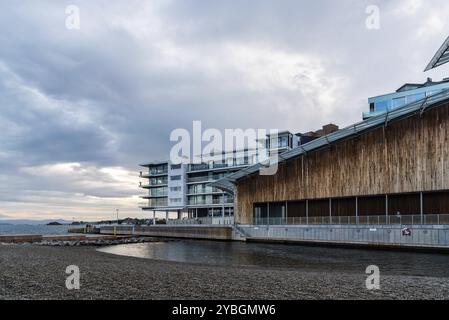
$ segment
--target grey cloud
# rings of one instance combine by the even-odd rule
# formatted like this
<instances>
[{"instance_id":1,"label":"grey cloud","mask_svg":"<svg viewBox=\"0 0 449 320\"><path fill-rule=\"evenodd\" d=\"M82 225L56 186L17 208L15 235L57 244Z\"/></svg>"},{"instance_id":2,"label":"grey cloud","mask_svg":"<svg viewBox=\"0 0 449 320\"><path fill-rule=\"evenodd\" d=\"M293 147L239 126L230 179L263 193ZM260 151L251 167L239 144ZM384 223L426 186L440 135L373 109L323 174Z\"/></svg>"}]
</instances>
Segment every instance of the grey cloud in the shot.
<instances>
[{"instance_id":1,"label":"grey cloud","mask_svg":"<svg viewBox=\"0 0 449 320\"><path fill-rule=\"evenodd\" d=\"M74 180L59 181L48 177L30 176L23 168L62 163L80 163L83 167L98 168L119 166L136 173L138 163L166 157L169 150L169 134L175 128L190 128L193 120L203 120L203 127L230 128L276 128L305 132L331 121L344 126L360 119L362 113L367 107L367 97L394 90L404 82L421 81L427 76L420 72L449 31L445 25L440 31L427 22L429 16L438 17L445 3L441 0L425 1L417 12L411 14L399 1L375 1L381 10L381 30L369 32L365 27L365 8L374 1L347 0L343 1L258 1L254 0L240 1L104 1L25 1L4 1L0 15L0 28L5 31L0 36L0 123L3 131L0 137L0 182L8 184L0 201L12 201L19 209L21 199L27 201L21 190L42 190L84 194L88 196L129 198L132 190L113 183L94 170L91 175L84 173ZM78 4L81 10L81 31L69 31L64 26L66 4ZM444 69L428 73L435 78L443 77ZM92 187L92 181L104 181L104 188ZM50 205L54 199L42 196ZM269 60L273 54L278 54L280 58ZM420 36L422 29L427 35Z\"/></svg>"}]
</instances>

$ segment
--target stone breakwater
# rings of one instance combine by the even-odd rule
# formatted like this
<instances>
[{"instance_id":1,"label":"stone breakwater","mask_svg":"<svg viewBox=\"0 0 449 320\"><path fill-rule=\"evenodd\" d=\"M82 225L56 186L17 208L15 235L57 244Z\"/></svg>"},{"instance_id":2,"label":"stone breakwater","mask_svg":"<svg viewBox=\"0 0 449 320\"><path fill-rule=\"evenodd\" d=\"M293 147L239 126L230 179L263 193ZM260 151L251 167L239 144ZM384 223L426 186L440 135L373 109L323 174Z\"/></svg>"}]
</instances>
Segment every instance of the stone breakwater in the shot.
<instances>
[{"instance_id":1,"label":"stone breakwater","mask_svg":"<svg viewBox=\"0 0 449 320\"><path fill-rule=\"evenodd\" d=\"M161 241L155 238L145 237L134 237L132 238L120 238L114 239L92 238L90 239L88 238L76 240L43 240L36 242L22 242L22 244L27 245L31 244L39 246L67 247L86 246L106 246L127 244L131 244L152 242L156 242ZM8 243L0 243L0 244L5 245Z\"/></svg>"}]
</instances>

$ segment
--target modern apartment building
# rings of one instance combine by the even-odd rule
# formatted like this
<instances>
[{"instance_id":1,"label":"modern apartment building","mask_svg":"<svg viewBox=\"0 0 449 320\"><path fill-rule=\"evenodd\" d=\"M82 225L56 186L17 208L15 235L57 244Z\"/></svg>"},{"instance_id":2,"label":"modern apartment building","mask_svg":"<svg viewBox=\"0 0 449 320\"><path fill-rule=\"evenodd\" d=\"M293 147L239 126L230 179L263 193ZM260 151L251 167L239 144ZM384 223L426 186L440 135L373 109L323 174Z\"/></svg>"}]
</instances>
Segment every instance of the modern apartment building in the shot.
<instances>
[{"instance_id":1,"label":"modern apartment building","mask_svg":"<svg viewBox=\"0 0 449 320\"><path fill-rule=\"evenodd\" d=\"M411 83L407 83L400 87L396 92L373 97L368 99L370 111L363 114L364 120L377 115L400 108L406 105L420 100L424 100L430 96L437 94L449 89L449 78L446 78L439 82L435 82L429 77L426 82L421 84Z\"/></svg>"},{"instance_id":2,"label":"modern apartment building","mask_svg":"<svg viewBox=\"0 0 449 320\"><path fill-rule=\"evenodd\" d=\"M140 187L148 190L148 194L141 197L149 202L140 207L144 210L171 212L177 212L177 219L187 218L220 217L233 217L234 199L232 195L208 185L209 184L257 162L257 150L251 150L239 151L224 152L219 155L202 156L202 161L198 164L173 164L169 161L156 162L140 165L147 169L139 174L141 178L148 179L146 183L141 182Z\"/></svg>"},{"instance_id":3,"label":"modern apartment building","mask_svg":"<svg viewBox=\"0 0 449 320\"><path fill-rule=\"evenodd\" d=\"M261 157L258 149L246 149L238 150L211 155L201 155L201 164L173 164L169 161L156 162L140 165L146 169L140 173L140 177L147 181L141 182L140 187L147 190L147 194L141 197L148 201L140 206L144 210L158 212L166 212L167 216L169 212L177 212L177 219L214 218L234 217L234 195L209 185L240 170L258 163ZM293 134L288 131L281 132L275 135L268 135L262 142L265 146L264 152L268 150L271 156L274 152L279 154L311 141L325 134L338 130L337 126L330 124L315 132Z\"/></svg>"},{"instance_id":4,"label":"modern apartment building","mask_svg":"<svg viewBox=\"0 0 449 320\"><path fill-rule=\"evenodd\" d=\"M145 172L141 171L140 176L142 178L148 179L147 183L141 183L140 187L148 190L148 194L141 197L149 202L142 207L145 209L158 209L162 208L169 211L182 211L185 206L185 184L186 174L185 166L173 164L167 161L168 162L155 162L141 165L148 170Z\"/></svg>"}]
</instances>

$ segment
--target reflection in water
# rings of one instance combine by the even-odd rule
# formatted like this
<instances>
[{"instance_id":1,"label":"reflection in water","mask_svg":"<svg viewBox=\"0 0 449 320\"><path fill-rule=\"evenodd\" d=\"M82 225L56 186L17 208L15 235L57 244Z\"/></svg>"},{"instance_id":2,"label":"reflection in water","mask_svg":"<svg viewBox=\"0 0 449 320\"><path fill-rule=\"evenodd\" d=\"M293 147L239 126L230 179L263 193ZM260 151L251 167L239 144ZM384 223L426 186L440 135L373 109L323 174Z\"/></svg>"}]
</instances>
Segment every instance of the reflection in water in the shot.
<instances>
[{"instance_id":1,"label":"reflection in water","mask_svg":"<svg viewBox=\"0 0 449 320\"><path fill-rule=\"evenodd\" d=\"M386 251L314 247L290 245L252 243L202 241L182 240L178 241L157 242L137 244L131 244L106 247L98 250L106 253L152 259L189 263L229 266L251 266L285 268L297 268L311 271L324 272L360 272L370 265L376 265L380 267L382 274L399 274L419 276L449 277L449 255Z\"/></svg>"}]
</instances>

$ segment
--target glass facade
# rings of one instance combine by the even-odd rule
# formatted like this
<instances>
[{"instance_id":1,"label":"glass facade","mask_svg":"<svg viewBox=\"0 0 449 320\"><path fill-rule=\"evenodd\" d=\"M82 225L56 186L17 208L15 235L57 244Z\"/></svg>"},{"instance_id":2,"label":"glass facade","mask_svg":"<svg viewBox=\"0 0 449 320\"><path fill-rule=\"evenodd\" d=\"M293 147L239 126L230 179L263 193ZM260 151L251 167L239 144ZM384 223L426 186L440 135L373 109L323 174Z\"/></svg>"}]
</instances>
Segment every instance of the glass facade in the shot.
<instances>
[{"instance_id":1,"label":"glass facade","mask_svg":"<svg viewBox=\"0 0 449 320\"><path fill-rule=\"evenodd\" d=\"M219 193L223 192L214 187L209 186L206 184L197 184L193 185L189 185L187 194L193 194L212 193Z\"/></svg>"},{"instance_id":2,"label":"glass facade","mask_svg":"<svg viewBox=\"0 0 449 320\"><path fill-rule=\"evenodd\" d=\"M152 207L163 207L168 205L168 199L166 198L154 198L149 200L149 206Z\"/></svg>"},{"instance_id":3,"label":"glass facade","mask_svg":"<svg viewBox=\"0 0 449 320\"><path fill-rule=\"evenodd\" d=\"M167 196L168 190L168 188L166 187L162 187L158 188L154 188L150 189L150 196L155 197L163 197Z\"/></svg>"},{"instance_id":4,"label":"glass facade","mask_svg":"<svg viewBox=\"0 0 449 320\"><path fill-rule=\"evenodd\" d=\"M188 199L188 205L220 205L224 203L225 204L233 204L234 200L233 196L228 195L222 196L224 195L197 195L195 196L189 196Z\"/></svg>"},{"instance_id":5,"label":"glass facade","mask_svg":"<svg viewBox=\"0 0 449 320\"><path fill-rule=\"evenodd\" d=\"M168 183L168 179L167 176L161 176L163 177L158 177L150 178L150 185L153 186L162 185L166 185Z\"/></svg>"},{"instance_id":6,"label":"glass facade","mask_svg":"<svg viewBox=\"0 0 449 320\"><path fill-rule=\"evenodd\" d=\"M144 189L149 189L149 194L142 197L149 200L149 205L143 210L176 210L187 211L189 220L195 217L213 217L232 216L234 212L234 197L215 187L210 186L209 184L225 177L240 170L244 167L259 162L261 153L264 161L269 153L264 148L255 148L202 156L200 164L178 165L170 163L149 165L149 174L141 177L149 180L149 185L141 185ZM284 132L281 136L277 136L273 143L277 150L290 147L295 136ZM258 142L262 143L269 143L269 137Z\"/></svg>"},{"instance_id":7,"label":"glass facade","mask_svg":"<svg viewBox=\"0 0 449 320\"><path fill-rule=\"evenodd\" d=\"M449 89L449 81L445 80L441 82L432 82L431 81L421 85L405 85L395 93L374 97L369 99L369 112L363 114L364 119L392 110L402 107L408 104L423 100L427 97L441 92L441 91Z\"/></svg>"},{"instance_id":8,"label":"glass facade","mask_svg":"<svg viewBox=\"0 0 449 320\"><path fill-rule=\"evenodd\" d=\"M290 135L282 135L275 138L270 138L268 141L268 145L266 146L268 149L287 148L291 146L291 139Z\"/></svg>"},{"instance_id":9,"label":"glass facade","mask_svg":"<svg viewBox=\"0 0 449 320\"><path fill-rule=\"evenodd\" d=\"M149 171L151 175L167 174L168 172L168 164L163 164L159 165L150 167Z\"/></svg>"}]
</instances>

